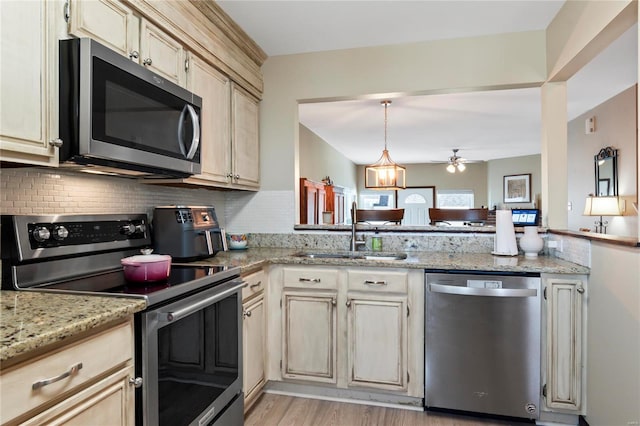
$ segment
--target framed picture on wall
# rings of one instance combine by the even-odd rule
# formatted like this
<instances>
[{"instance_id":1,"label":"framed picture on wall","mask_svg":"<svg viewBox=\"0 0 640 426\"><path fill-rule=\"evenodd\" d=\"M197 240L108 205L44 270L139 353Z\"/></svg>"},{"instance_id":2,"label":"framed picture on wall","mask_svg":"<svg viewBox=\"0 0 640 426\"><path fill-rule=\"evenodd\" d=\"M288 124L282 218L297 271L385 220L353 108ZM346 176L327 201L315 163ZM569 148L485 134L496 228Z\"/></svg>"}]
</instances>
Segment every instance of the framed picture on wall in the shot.
<instances>
[{"instance_id":1,"label":"framed picture on wall","mask_svg":"<svg viewBox=\"0 0 640 426\"><path fill-rule=\"evenodd\" d=\"M531 202L531 174L522 174L518 175L508 175L503 178L504 187L503 191L504 197L504 203L527 203Z\"/></svg>"}]
</instances>

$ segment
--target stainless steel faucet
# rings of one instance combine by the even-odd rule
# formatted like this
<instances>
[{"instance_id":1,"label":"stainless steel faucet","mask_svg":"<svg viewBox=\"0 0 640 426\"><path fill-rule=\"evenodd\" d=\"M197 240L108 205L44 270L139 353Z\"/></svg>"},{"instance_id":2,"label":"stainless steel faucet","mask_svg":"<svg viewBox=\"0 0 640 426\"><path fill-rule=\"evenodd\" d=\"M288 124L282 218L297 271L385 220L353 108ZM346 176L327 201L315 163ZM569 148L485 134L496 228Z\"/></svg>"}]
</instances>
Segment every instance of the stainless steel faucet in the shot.
<instances>
[{"instance_id":1,"label":"stainless steel faucet","mask_svg":"<svg viewBox=\"0 0 640 426\"><path fill-rule=\"evenodd\" d=\"M357 251L357 247L362 245L363 247L365 244L365 239L359 240L356 236L356 230L357 216L356 218L357 204L355 200L352 202L351 211L352 227L351 232L350 251L354 252Z\"/></svg>"}]
</instances>

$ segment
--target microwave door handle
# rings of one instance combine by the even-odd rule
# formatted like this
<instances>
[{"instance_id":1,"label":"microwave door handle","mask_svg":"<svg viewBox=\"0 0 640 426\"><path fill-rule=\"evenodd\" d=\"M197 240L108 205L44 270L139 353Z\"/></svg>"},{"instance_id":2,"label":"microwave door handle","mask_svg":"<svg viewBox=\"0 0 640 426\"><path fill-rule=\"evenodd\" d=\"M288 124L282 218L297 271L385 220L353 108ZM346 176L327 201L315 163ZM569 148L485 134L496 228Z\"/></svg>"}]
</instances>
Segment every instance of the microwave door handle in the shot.
<instances>
[{"instance_id":1,"label":"microwave door handle","mask_svg":"<svg viewBox=\"0 0 640 426\"><path fill-rule=\"evenodd\" d=\"M189 160L193 159L200 143L200 125L197 113L191 105L187 104L182 110L179 118L178 127L178 145L183 156ZM193 135L190 147L188 153L186 150L184 141L182 136L183 130L183 122L187 112L188 112L192 122L193 128Z\"/></svg>"}]
</instances>

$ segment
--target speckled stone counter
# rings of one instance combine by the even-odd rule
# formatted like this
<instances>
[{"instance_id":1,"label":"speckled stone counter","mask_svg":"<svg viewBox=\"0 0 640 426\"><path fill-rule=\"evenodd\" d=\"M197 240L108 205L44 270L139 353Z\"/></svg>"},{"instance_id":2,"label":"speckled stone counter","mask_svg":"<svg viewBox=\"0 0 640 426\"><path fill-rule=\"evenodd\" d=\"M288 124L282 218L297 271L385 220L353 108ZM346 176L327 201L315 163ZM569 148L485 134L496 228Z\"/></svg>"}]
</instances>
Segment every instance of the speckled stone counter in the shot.
<instances>
[{"instance_id":1,"label":"speckled stone counter","mask_svg":"<svg viewBox=\"0 0 640 426\"><path fill-rule=\"evenodd\" d=\"M4 364L18 357L22 358L37 349L60 342L106 324L117 321L144 309L147 303L142 299L111 297L73 295L26 291L9 291L1 290L0 295L0 335L1 339L0 356L0 363Z\"/></svg>"},{"instance_id":2,"label":"speckled stone counter","mask_svg":"<svg viewBox=\"0 0 640 426\"><path fill-rule=\"evenodd\" d=\"M406 251L407 258L403 260L377 260L330 258L311 258L296 256L297 253L304 252L321 253L323 250L311 249L275 248L250 248L246 250L222 252L211 258L193 263L200 264L240 266L243 273L248 273L259 268L268 263L279 264L292 264L348 266L384 267L428 269L517 272L575 274L589 274L589 268L553 257L543 256L533 259L528 259L523 256L508 257L496 256L486 253L454 253L438 252ZM332 250L325 253L340 253L340 251Z\"/></svg>"}]
</instances>

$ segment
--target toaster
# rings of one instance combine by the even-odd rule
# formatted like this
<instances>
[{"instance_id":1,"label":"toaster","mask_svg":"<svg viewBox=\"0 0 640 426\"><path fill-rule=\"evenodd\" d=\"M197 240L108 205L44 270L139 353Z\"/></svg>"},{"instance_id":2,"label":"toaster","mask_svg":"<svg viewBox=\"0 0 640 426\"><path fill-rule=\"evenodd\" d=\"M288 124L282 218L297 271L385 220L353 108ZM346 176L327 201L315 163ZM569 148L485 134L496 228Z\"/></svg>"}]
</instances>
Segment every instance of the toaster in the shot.
<instances>
[{"instance_id":1,"label":"toaster","mask_svg":"<svg viewBox=\"0 0 640 426\"><path fill-rule=\"evenodd\" d=\"M226 239L223 231L219 226L214 207L210 206L163 206L154 208L152 227L154 249L156 253L171 255L174 260L196 260L214 256L217 252L226 250Z\"/></svg>"}]
</instances>

